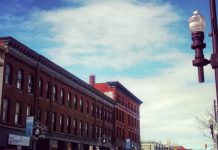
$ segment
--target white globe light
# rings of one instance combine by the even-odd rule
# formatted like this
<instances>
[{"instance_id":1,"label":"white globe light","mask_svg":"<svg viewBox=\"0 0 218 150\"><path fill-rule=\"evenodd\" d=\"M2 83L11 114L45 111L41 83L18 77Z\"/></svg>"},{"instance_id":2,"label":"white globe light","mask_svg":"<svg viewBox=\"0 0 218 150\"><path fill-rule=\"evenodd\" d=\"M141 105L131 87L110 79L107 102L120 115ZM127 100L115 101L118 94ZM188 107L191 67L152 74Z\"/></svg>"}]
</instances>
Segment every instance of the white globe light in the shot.
<instances>
[{"instance_id":1,"label":"white globe light","mask_svg":"<svg viewBox=\"0 0 218 150\"><path fill-rule=\"evenodd\" d=\"M203 16L201 16L199 11L197 10L193 12L193 14L189 19L189 26L191 33L192 33L200 31L204 32L205 26L205 20Z\"/></svg>"}]
</instances>

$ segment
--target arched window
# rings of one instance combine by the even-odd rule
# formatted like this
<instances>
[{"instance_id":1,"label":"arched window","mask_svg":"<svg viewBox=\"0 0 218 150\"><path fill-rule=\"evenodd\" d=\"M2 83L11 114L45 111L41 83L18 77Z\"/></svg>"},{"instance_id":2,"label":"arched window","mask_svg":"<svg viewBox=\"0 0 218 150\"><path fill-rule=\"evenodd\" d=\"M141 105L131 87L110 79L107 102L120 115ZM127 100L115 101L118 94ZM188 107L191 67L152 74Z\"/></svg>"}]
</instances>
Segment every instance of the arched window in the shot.
<instances>
[{"instance_id":1,"label":"arched window","mask_svg":"<svg viewBox=\"0 0 218 150\"><path fill-rule=\"evenodd\" d=\"M49 82L46 82L46 98L49 99L50 97L50 86Z\"/></svg>"},{"instance_id":2,"label":"arched window","mask_svg":"<svg viewBox=\"0 0 218 150\"><path fill-rule=\"evenodd\" d=\"M30 74L28 80L28 93L33 93L33 76L34 75Z\"/></svg>"},{"instance_id":3,"label":"arched window","mask_svg":"<svg viewBox=\"0 0 218 150\"><path fill-rule=\"evenodd\" d=\"M67 102L68 108L71 108L71 93L69 92L67 96Z\"/></svg>"},{"instance_id":4,"label":"arched window","mask_svg":"<svg viewBox=\"0 0 218 150\"><path fill-rule=\"evenodd\" d=\"M60 104L63 105L64 105L65 98L65 94L64 89L61 89L61 97Z\"/></svg>"},{"instance_id":5,"label":"arched window","mask_svg":"<svg viewBox=\"0 0 218 150\"><path fill-rule=\"evenodd\" d=\"M20 69L19 71L18 69L17 78L17 88L19 89L23 89L23 79L24 81L23 77L24 79L23 75L23 71Z\"/></svg>"},{"instance_id":6,"label":"arched window","mask_svg":"<svg viewBox=\"0 0 218 150\"><path fill-rule=\"evenodd\" d=\"M77 95L75 95L74 98L74 110L77 110Z\"/></svg>"},{"instance_id":7,"label":"arched window","mask_svg":"<svg viewBox=\"0 0 218 150\"><path fill-rule=\"evenodd\" d=\"M42 97L43 93L43 80L41 79L40 78L38 82L39 92L39 96Z\"/></svg>"},{"instance_id":8,"label":"arched window","mask_svg":"<svg viewBox=\"0 0 218 150\"><path fill-rule=\"evenodd\" d=\"M53 87L53 91L52 95L53 97L52 96L53 101L57 101L57 88L55 84Z\"/></svg>"},{"instance_id":9,"label":"arched window","mask_svg":"<svg viewBox=\"0 0 218 150\"><path fill-rule=\"evenodd\" d=\"M11 84L12 82L12 68L10 64L6 64L5 69L5 84Z\"/></svg>"},{"instance_id":10,"label":"arched window","mask_svg":"<svg viewBox=\"0 0 218 150\"><path fill-rule=\"evenodd\" d=\"M83 98L80 98L80 112L83 113Z\"/></svg>"}]
</instances>

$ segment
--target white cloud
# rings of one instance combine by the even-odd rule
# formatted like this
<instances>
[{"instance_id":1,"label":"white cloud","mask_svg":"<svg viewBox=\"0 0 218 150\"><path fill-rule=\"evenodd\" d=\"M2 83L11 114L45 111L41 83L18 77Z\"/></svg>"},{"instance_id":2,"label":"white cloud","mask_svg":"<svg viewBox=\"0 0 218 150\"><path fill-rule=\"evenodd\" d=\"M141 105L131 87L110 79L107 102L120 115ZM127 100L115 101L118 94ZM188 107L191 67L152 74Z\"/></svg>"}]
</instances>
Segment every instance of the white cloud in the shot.
<instances>
[{"instance_id":1,"label":"white cloud","mask_svg":"<svg viewBox=\"0 0 218 150\"><path fill-rule=\"evenodd\" d=\"M176 33L172 32L177 26L175 25L179 20L179 14L174 13L173 9L169 4L161 5L157 5L149 3L145 3L144 5L139 5L135 2L125 1L120 1L92 1L78 8L66 8L38 13L38 19L42 25L48 25L53 34L52 39L60 44L60 46L49 49L48 54L57 63L63 66L71 66L78 65L89 66L91 65L99 68L106 67L110 67L116 69L120 69L129 67L143 61L145 57L151 60L156 59L161 60L164 56L169 57L163 54L162 58L158 57L166 52L159 51L169 46L169 43L174 43L182 42L176 39Z\"/></svg>"},{"instance_id":2,"label":"white cloud","mask_svg":"<svg viewBox=\"0 0 218 150\"><path fill-rule=\"evenodd\" d=\"M178 60L172 67L162 70L160 74L152 77L147 77L140 79L131 78L117 77L118 80L143 101L143 103L140 108L141 112L141 141L149 140L153 140L165 142L170 140L184 146L188 148L193 148L200 147L207 143L210 143L211 141L204 137L199 129L198 130L199 125L195 118L197 116L202 116L202 112L203 113L213 110L213 99L215 99L215 90L214 83L205 83L199 84L197 78L197 69L191 65L191 56L183 55ZM206 80L213 78L213 70L209 67L205 67L205 76Z\"/></svg>"}]
</instances>

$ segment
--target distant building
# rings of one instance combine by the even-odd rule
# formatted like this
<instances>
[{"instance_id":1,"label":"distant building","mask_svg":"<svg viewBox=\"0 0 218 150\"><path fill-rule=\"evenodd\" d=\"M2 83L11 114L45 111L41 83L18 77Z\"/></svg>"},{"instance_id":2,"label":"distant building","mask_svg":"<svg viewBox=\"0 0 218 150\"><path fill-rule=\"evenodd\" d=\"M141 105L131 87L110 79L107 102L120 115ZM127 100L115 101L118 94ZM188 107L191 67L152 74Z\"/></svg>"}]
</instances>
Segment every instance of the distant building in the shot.
<instances>
[{"instance_id":1,"label":"distant building","mask_svg":"<svg viewBox=\"0 0 218 150\"><path fill-rule=\"evenodd\" d=\"M119 82L117 81L102 83L95 83L93 80L96 78L93 76L91 76L90 83L97 89L106 95L110 97L116 102L115 109L115 113L114 136L114 140L115 148L119 150L128 149L132 149L139 150L140 148L140 119L139 110L140 106L143 102L139 99L126 88Z\"/></svg>"},{"instance_id":2,"label":"distant building","mask_svg":"<svg viewBox=\"0 0 218 150\"><path fill-rule=\"evenodd\" d=\"M141 142L141 150L192 150L190 149L186 149L186 148L182 146L178 146L166 144L162 144L161 142L147 141L143 142Z\"/></svg>"},{"instance_id":3,"label":"distant building","mask_svg":"<svg viewBox=\"0 0 218 150\"><path fill-rule=\"evenodd\" d=\"M141 150L172 150L172 149L161 143L150 141L152 142L148 141L146 142L141 142Z\"/></svg>"}]
</instances>

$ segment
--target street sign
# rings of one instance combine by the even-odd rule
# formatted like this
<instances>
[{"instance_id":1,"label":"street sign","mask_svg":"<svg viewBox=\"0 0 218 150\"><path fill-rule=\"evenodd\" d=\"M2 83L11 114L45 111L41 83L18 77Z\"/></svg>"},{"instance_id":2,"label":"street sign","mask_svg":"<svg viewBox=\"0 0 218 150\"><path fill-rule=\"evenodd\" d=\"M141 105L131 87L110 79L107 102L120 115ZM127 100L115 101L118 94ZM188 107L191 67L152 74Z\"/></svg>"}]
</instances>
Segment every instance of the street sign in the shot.
<instances>
[{"instance_id":1,"label":"street sign","mask_svg":"<svg viewBox=\"0 0 218 150\"><path fill-rule=\"evenodd\" d=\"M30 142L30 138L25 136L16 135L12 134L9 134L8 143L10 145L16 145L25 146L29 146Z\"/></svg>"},{"instance_id":2,"label":"street sign","mask_svg":"<svg viewBox=\"0 0 218 150\"><path fill-rule=\"evenodd\" d=\"M33 129L32 135L35 140L39 140L38 139L43 137L44 133L43 134L43 129L39 126L35 126Z\"/></svg>"}]
</instances>

